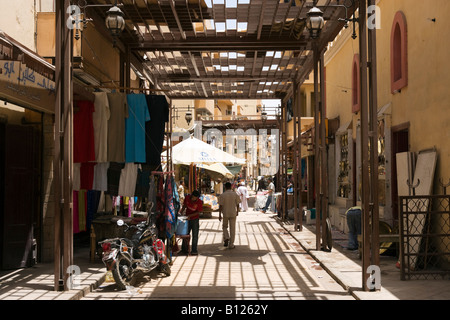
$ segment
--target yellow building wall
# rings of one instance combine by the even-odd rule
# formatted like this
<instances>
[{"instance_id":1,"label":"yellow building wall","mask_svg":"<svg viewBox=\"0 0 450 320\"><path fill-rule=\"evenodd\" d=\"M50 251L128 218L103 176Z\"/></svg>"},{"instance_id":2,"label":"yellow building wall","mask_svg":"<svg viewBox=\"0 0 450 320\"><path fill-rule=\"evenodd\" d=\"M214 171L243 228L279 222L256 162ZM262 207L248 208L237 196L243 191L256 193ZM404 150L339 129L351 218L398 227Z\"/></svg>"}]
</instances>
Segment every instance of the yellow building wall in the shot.
<instances>
[{"instance_id":1,"label":"yellow building wall","mask_svg":"<svg viewBox=\"0 0 450 320\"><path fill-rule=\"evenodd\" d=\"M448 142L450 138L450 61L449 57L450 43L447 39L446 33L450 28L450 1L444 0L437 0L430 2L426 2L419 0L381 0L376 4L380 7L381 19L381 29L377 30L377 47L378 109L390 104L392 127L403 124L409 123L409 151L416 152L435 147L438 153L438 158L434 182L433 194L443 194L439 182L440 177L446 184L450 178L450 146ZM352 79L351 75L353 56L359 52L359 38L353 40L349 36L344 43L335 42L339 47L337 53L330 47L327 54L333 58L326 65L327 118L331 119L339 116L341 125L353 119L353 138L356 138L356 127L358 116L351 112ZM402 11L406 18L407 27L408 85L395 95L391 91L390 56L391 31L394 17L397 11ZM448 232L448 226L440 221L435 222L446 229L441 231ZM441 250L449 247L449 243L443 245L438 244ZM351 27L340 36L345 38L345 33L351 32Z\"/></svg>"},{"instance_id":2,"label":"yellow building wall","mask_svg":"<svg viewBox=\"0 0 450 320\"><path fill-rule=\"evenodd\" d=\"M436 0L431 3L418 0L384 0L379 3L381 13L382 29L377 34L378 74L378 91L379 107L392 102L392 127L410 121L410 141L411 151L415 152L436 146L438 153L438 160L435 184L435 192L441 193L441 188L437 188L437 182L441 176L447 181L450 176L450 167L448 163L450 156L450 145L448 141L450 137L450 106L449 102L450 68L449 54L450 50L450 42L445 39L446 30L450 30L450 2L445 0ZM390 40L392 23L395 13L400 10L404 12L407 21L408 37L408 86L402 89L400 93L392 94L390 87ZM435 23L430 19L436 19Z\"/></svg>"}]
</instances>

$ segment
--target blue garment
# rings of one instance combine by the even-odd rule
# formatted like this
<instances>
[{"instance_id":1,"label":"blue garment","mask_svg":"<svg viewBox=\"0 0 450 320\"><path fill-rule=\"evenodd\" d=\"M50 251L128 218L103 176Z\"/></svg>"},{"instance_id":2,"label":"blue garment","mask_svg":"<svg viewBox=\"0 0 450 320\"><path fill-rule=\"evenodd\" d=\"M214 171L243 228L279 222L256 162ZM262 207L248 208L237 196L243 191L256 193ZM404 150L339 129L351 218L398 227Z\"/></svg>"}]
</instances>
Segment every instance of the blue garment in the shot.
<instances>
[{"instance_id":1,"label":"blue garment","mask_svg":"<svg viewBox=\"0 0 450 320\"><path fill-rule=\"evenodd\" d=\"M265 205L262 211L265 212L267 211L272 202L273 195L268 195L268 197Z\"/></svg>"},{"instance_id":2,"label":"blue garment","mask_svg":"<svg viewBox=\"0 0 450 320\"><path fill-rule=\"evenodd\" d=\"M361 207L351 207L351 208L347 210L347 223L349 230L348 250L349 249L354 250L358 250L358 245L357 236L361 234Z\"/></svg>"},{"instance_id":3,"label":"blue garment","mask_svg":"<svg viewBox=\"0 0 450 320\"><path fill-rule=\"evenodd\" d=\"M188 220L188 234L190 234L192 230L192 240L191 253L198 253L198 248L197 250L198 245L199 227L199 219L196 219L192 220ZM188 251L188 244L184 241L183 240L182 247L182 251L187 253Z\"/></svg>"},{"instance_id":4,"label":"blue garment","mask_svg":"<svg viewBox=\"0 0 450 320\"><path fill-rule=\"evenodd\" d=\"M150 116L147 105L145 94L127 94L127 101L129 108L129 116L126 120L125 127L126 136L125 149L125 161L130 162L145 163L146 161L145 134L146 136L145 126L145 122L150 121Z\"/></svg>"}]
</instances>

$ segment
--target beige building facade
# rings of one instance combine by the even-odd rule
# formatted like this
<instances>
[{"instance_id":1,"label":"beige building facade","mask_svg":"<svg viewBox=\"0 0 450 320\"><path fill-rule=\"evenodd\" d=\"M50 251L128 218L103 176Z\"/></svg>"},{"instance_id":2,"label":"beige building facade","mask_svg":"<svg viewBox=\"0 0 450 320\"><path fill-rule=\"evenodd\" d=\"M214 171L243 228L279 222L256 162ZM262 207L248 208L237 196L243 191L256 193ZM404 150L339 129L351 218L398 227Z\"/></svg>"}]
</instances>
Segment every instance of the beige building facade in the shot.
<instances>
[{"instance_id":1,"label":"beige building facade","mask_svg":"<svg viewBox=\"0 0 450 320\"><path fill-rule=\"evenodd\" d=\"M431 149L437 151L437 159L433 181L432 194L443 194L443 189L438 181L448 182L450 178L450 145L448 145L450 121L449 91L450 75L449 43L443 39L443 31L450 27L450 2L443 0L425 2L418 0L379 0L377 4L381 23L377 32L378 121L379 189L380 219L395 229L399 224L396 155L402 152L410 152L415 155ZM360 204L361 173L360 118L359 106L360 102L359 87L359 39L352 39L352 25L347 29L343 29L335 41L329 44L325 57L326 77L326 115L329 120L338 119L339 127L334 136L333 152L329 152L328 157L337 179L330 181L330 199L336 197L330 204L330 213L333 224L342 230L347 230L345 212L349 207Z\"/></svg>"}]
</instances>

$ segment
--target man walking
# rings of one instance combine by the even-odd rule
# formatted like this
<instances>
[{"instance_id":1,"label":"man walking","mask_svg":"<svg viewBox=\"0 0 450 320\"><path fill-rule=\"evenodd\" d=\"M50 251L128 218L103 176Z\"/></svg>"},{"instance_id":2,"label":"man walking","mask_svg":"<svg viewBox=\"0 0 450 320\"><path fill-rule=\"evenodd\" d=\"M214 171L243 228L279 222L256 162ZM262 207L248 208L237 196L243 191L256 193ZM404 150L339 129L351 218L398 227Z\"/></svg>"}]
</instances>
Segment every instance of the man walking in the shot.
<instances>
[{"instance_id":1,"label":"man walking","mask_svg":"<svg viewBox=\"0 0 450 320\"><path fill-rule=\"evenodd\" d=\"M272 178L267 179L269 180L268 193L268 197L265 206L262 211L263 213L267 213L266 212L271 204L272 203L275 190L275 186L273 183L273 182Z\"/></svg>"},{"instance_id":2,"label":"man walking","mask_svg":"<svg viewBox=\"0 0 450 320\"><path fill-rule=\"evenodd\" d=\"M230 249L234 249L235 248L234 244L235 236L236 218L239 212L240 197L232 189L231 183L227 182L225 185L225 192L219 196L218 202L219 204L219 221L222 221L222 214L223 212L223 234L224 246Z\"/></svg>"}]
</instances>

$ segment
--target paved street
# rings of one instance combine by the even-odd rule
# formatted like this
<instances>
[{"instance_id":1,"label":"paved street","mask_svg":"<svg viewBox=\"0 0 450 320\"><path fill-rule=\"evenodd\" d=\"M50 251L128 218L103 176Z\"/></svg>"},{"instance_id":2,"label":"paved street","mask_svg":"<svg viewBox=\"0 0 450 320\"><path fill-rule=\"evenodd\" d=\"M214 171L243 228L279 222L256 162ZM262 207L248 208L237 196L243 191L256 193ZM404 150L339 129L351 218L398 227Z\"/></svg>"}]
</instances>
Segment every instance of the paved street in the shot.
<instances>
[{"instance_id":1,"label":"paved street","mask_svg":"<svg viewBox=\"0 0 450 320\"><path fill-rule=\"evenodd\" d=\"M251 211L239 214L235 249L223 249L222 242L221 224L217 218L217 212L210 219L201 219L201 226L198 256L175 256L171 277L162 277L155 272L140 278L132 290L118 291L114 282L106 281L86 296L82 300L173 299L182 300L266 299L347 300L355 299L324 271L316 261L304 251L295 239L273 219L272 215Z\"/></svg>"}]
</instances>

